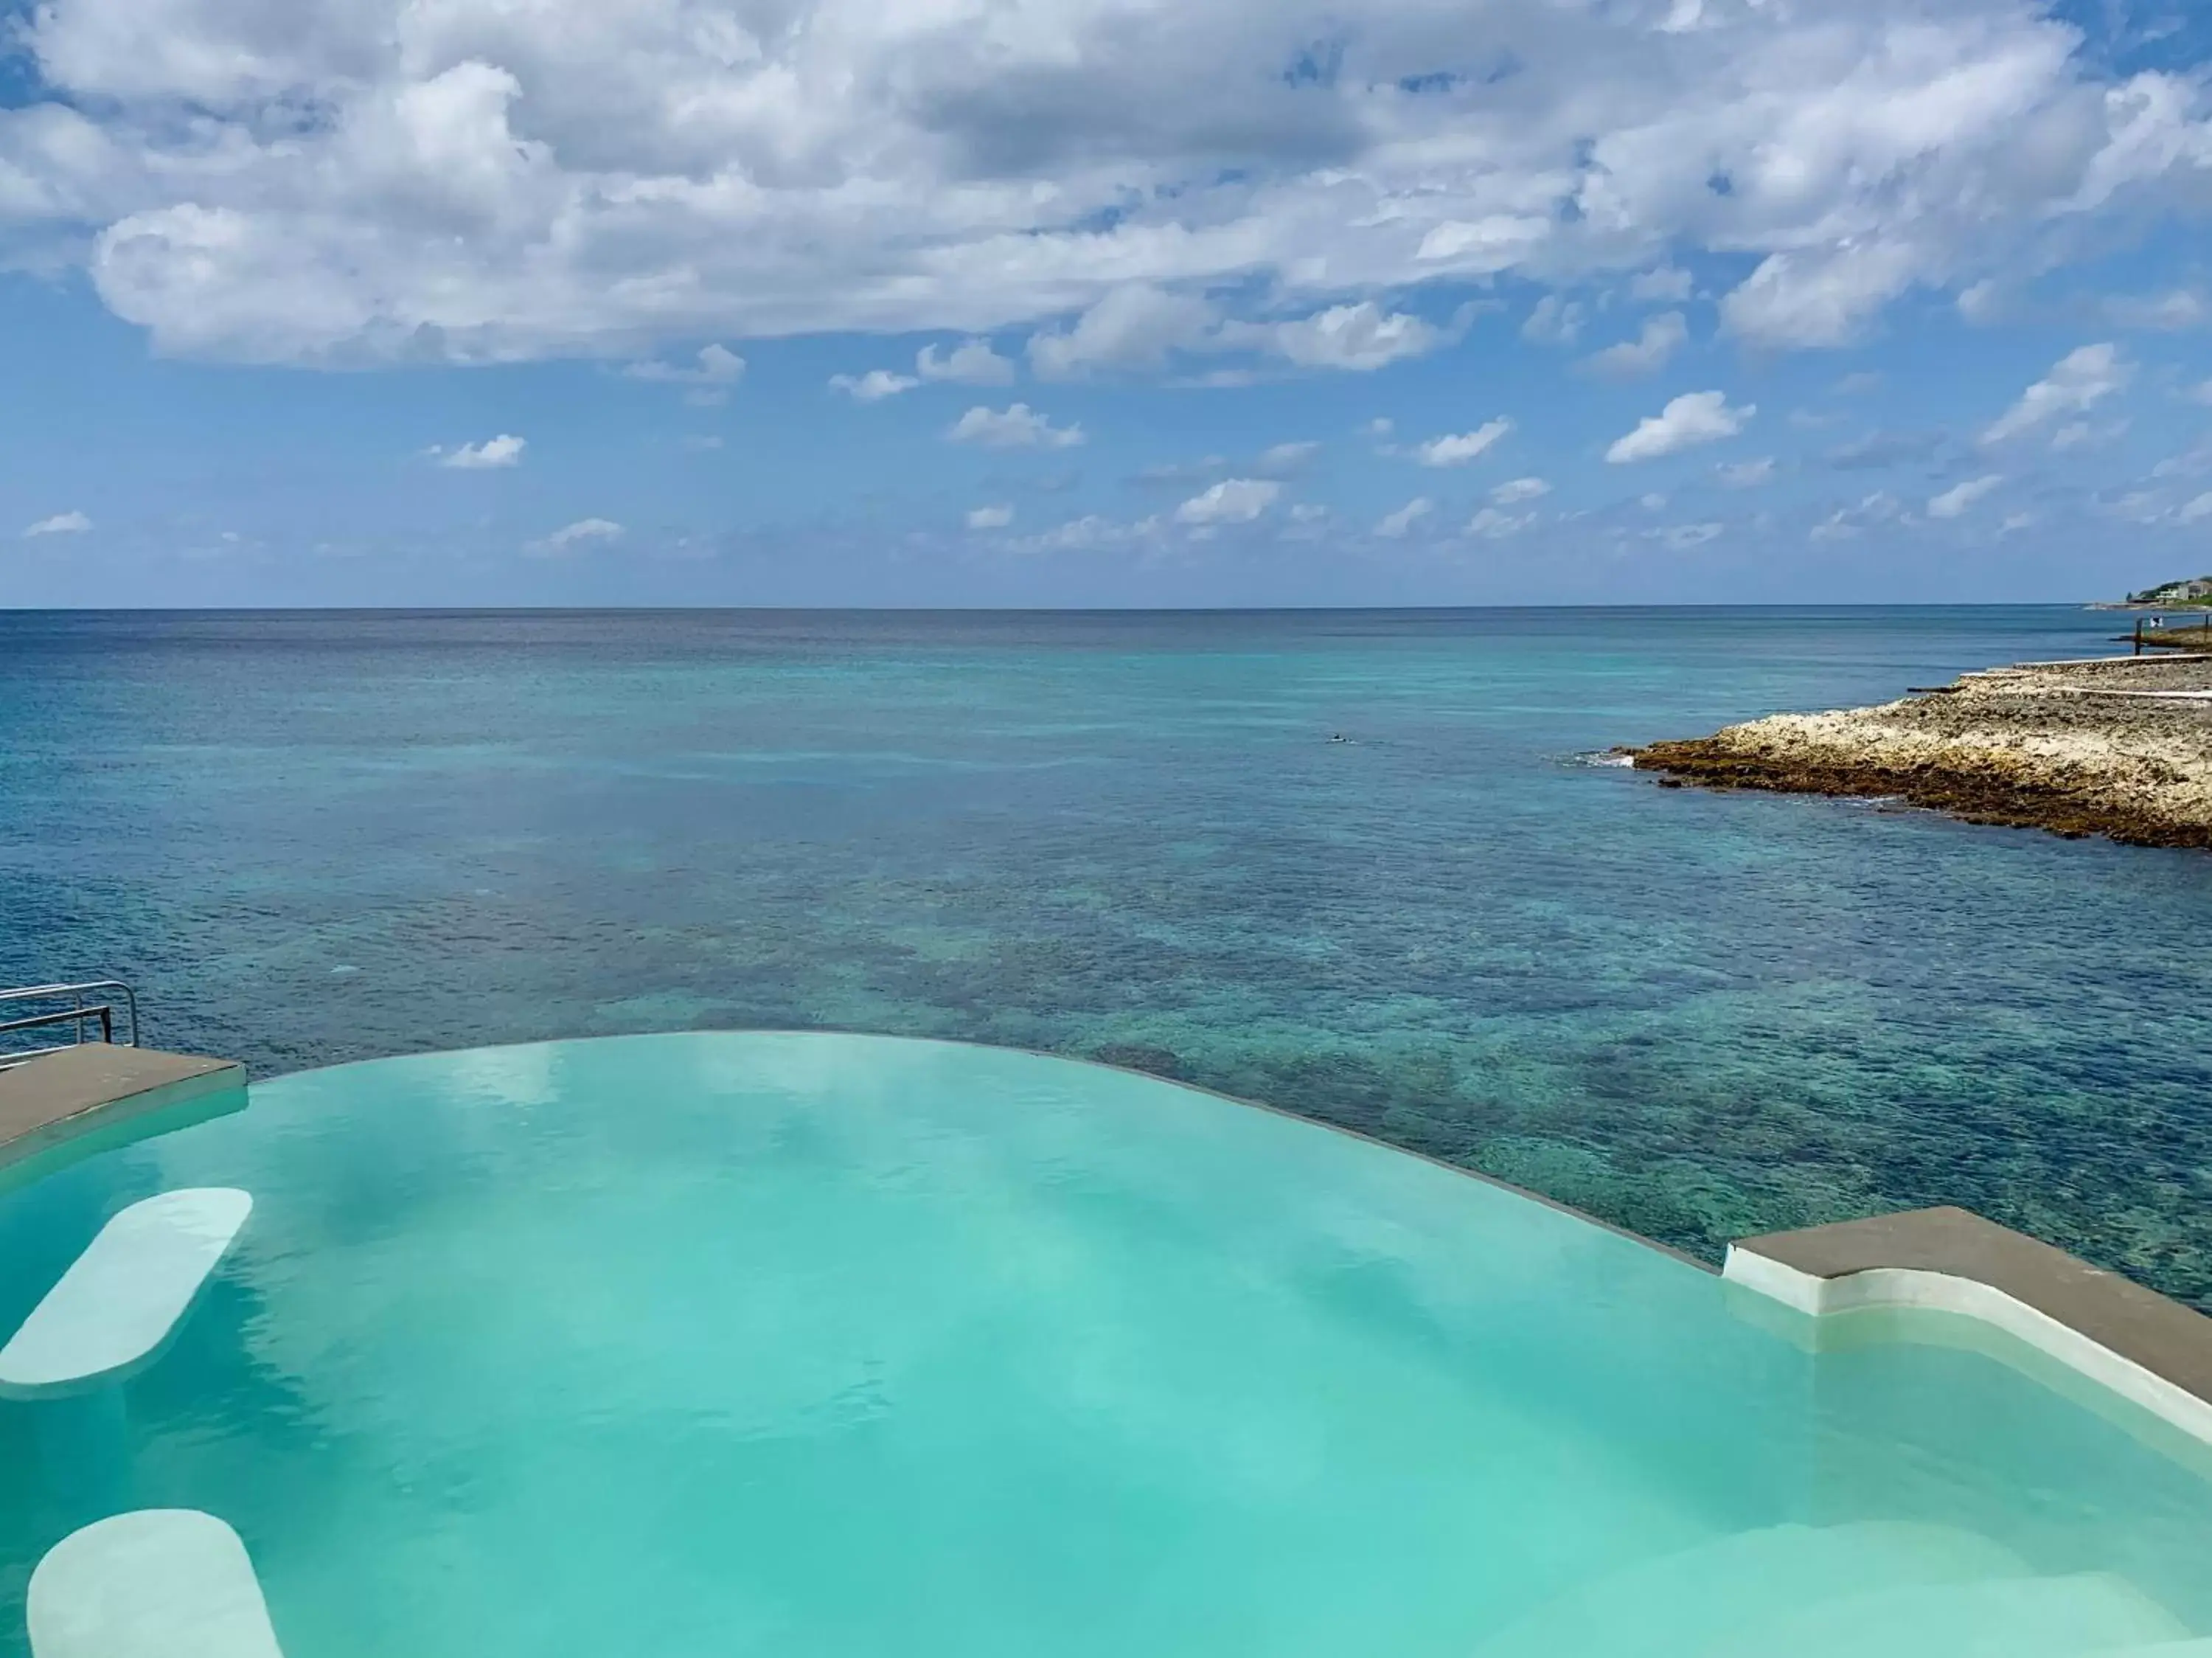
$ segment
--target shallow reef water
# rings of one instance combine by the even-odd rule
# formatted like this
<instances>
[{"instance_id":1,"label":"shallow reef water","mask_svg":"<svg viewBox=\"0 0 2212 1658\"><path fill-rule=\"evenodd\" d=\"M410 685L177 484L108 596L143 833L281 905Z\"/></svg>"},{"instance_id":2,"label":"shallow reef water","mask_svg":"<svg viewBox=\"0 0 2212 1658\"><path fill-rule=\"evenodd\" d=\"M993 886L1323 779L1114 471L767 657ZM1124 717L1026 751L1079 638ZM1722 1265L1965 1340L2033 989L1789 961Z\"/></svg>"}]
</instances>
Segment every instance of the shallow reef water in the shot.
<instances>
[{"instance_id":1,"label":"shallow reef water","mask_svg":"<svg viewBox=\"0 0 2212 1658\"><path fill-rule=\"evenodd\" d=\"M1103 1058L1311 1115L1513 1181L1710 1259L1734 1236L1899 1206L1959 1202L2212 1309L2212 860L1950 822L1874 803L1669 790L1589 755L1775 710L1879 701L1974 667L2106 650L2113 619L2068 607L1945 609L1515 611L1033 615L774 613L0 613L0 981L120 974L140 989L150 1043L240 1057L262 1075L395 1052L616 1032L785 1026L950 1037Z\"/></svg>"}]
</instances>

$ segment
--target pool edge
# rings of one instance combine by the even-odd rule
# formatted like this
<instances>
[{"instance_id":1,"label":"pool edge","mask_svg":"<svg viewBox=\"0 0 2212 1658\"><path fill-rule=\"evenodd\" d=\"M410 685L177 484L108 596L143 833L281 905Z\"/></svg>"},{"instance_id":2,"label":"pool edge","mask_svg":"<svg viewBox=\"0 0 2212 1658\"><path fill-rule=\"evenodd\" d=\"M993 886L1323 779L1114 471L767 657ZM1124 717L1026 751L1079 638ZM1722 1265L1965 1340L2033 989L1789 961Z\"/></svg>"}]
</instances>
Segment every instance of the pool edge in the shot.
<instances>
[{"instance_id":1,"label":"pool edge","mask_svg":"<svg viewBox=\"0 0 2212 1658\"><path fill-rule=\"evenodd\" d=\"M1953 1314L2000 1331L2202 1443L2212 1446L2212 1319L2133 1281L1963 1209L1943 1205L1741 1240L1730 1246L1722 1273L1724 1281L1817 1320L1874 1308L1914 1308Z\"/></svg>"}]
</instances>

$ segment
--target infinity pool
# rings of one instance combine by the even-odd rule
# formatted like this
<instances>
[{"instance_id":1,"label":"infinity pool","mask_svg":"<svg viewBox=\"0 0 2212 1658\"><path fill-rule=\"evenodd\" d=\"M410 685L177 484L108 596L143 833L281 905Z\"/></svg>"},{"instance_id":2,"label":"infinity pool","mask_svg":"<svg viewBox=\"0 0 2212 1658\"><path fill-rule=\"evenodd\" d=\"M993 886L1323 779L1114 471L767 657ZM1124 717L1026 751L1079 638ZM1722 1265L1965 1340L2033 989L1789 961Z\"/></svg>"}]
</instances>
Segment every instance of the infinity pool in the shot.
<instances>
[{"instance_id":1,"label":"infinity pool","mask_svg":"<svg viewBox=\"0 0 2212 1658\"><path fill-rule=\"evenodd\" d=\"M262 1658L264 1627L289 1656L926 1658L1539 1658L1591 1655L2059 1655L2130 1652L2212 1634L2212 1462L2160 1423L2039 1375L2025 1352L1935 1314L1853 1314L1814 1350L1810 1322L1748 1304L1702 1269L1495 1186L1340 1133L1141 1076L986 1047L817 1034L699 1034L583 1041L375 1061L257 1083L246 1110L93 1156L0 1193L0 1340L39 1314L112 1218L145 1199L214 1205L213 1271L160 1346L106 1376L0 1393L0 1653L51 1658ZM265 1627L210 1588L227 1571L259 1582Z\"/></svg>"}]
</instances>

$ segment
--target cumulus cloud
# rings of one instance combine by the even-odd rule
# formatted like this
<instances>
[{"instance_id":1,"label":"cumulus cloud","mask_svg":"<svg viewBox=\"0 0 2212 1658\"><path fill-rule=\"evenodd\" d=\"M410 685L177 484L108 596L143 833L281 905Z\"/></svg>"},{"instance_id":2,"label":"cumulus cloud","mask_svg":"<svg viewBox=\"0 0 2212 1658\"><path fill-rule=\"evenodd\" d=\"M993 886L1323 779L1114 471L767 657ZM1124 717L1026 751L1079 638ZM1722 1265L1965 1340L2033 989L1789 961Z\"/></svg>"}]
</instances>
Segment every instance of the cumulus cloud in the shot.
<instances>
[{"instance_id":1,"label":"cumulus cloud","mask_svg":"<svg viewBox=\"0 0 2212 1658\"><path fill-rule=\"evenodd\" d=\"M2208 492L2196 497L2179 508L2175 515L2177 521L2185 525L2196 523L2212 517L2212 492Z\"/></svg>"},{"instance_id":2,"label":"cumulus cloud","mask_svg":"<svg viewBox=\"0 0 2212 1658\"><path fill-rule=\"evenodd\" d=\"M720 344L709 344L700 350L692 365L669 364L654 359L629 364L623 371L627 376L643 381L724 388L741 380L746 367L744 358Z\"/></svg>"},{"instance_id":3,"label":"cumulus cloud","mask_svg":"<svg viewBox=\"0 0 2212 1658\"><path fill-rule=\"evenodd\" d=\"M542 539L530 544L530 551L544 553L555 554L573 551L592 544L608 542L620 539L626 532L621 524L602 517L590 517L572 522L554 531Z\"/></svg>"},{"instance_id":4,"label":"cumulus cloud","mask_svg":"<svg viewBox=\"0 0 2212 1658\"><path fill-rule=\"evenodd\" d=\"M1725 526L1717 521L1679 525L1650 532L1653 537L1660 539L1672 551L1683 551L1704 545L1717 538L1724 533Z\"/></svg>"},{"instance_id":5,"label":"cumulus cloud","mask_svg":"<svg viewBox=\"0 0 2212 1658\"><path fill-rule=\"evenodd\" d=\"M1224 332L1224 343L1249 344L1282 357L1296 366L1367 372L1436 350L1449 335L1413 314L1389 312L1370 301L1333 307L1302 319L1273 324L1233 325Z\"/></svg>"},{"instance_id":6,"label":"cumulus cloud","mask_svg":"<svg viewBox=\"0 0 2212 1658\"><path fill-rule=\"evenodd\" d=\"M1656 269L1638 274L1630 283L1630 296L1634 301L1645 303L1680 303L1689 300L1693 290L1690 271L1668 265L1662 265Z\"/></svg>"},{"instance_id":7,"label":"cumulus cloud","mask_svg":"<svg viewBox=\"0 0 2212 1658\"><path fill-rule=\"evenodd\" d=\"M1306 466L1322 448L1319 442L1308 440L1281 442L1272 446L1261 452L1254 463L1256 470L1273 475L1283 475L1297 472Z\"/></svg>"},{"instance_id":8,"label":"cumulus cloud","mask_svg":"<svg viewBox=\"0 0 2212 1658\"><path fill-rule=\"evenodd\" d=\"M1503 539L1518 533L1534 525L1537 517L1534 512L1516 515L1508 513L1494 506L1486 506L1477 511L1466 527L1466 534L1492 539Z\"/></svg>"},{"instance_id":9,"label":"cumulus cloud","mask_svg":"<svg viewBox=\"0 0 2212 1658\"><path fill-rule=\"evenodd\" d=\"M1164 368L1171 353L1201 342L1219 321L1217 308L1200 296L1172 292L1151 283L1133 283L1116 287L1091 305L1070 327L1038 332L1030 339L1027 350L1032 371L1044 380L1075 379L1097 369L1156 370Z\"/></svg>"},{"instance_id":10,"label":"cumulus cloud","mask_svg":"<svg viewBox=\"0 0 2212 1658\"><path fill-rule=\"evenodd\" d=\"M1817 542L1832 542L1854 539L1868 527L1895 521L1903 514L1903 508L1897 497L1886 491L1876 491L1862 498L1855 506L1840 509L1814 526L1809 533L1810 539Z\"/></svg>"},{"instance_id":11,"label":"cumulus cloud","mask_svg":"<svg viewBox=\"0 0 2212 1658\"><path fill-rule=\"evenodd\" d=\"M507 468L518 465L526 448L526 440L516 435L501 434L477 443L464 443L448 450L434 445L429 453L442 467L468 470Z\"/></svg>"},{"instance_id":12,"label":"cumulus cloud","mask_svg":"<svg viewBox=\"0 0 2212 1658\"><path fill-rule=\"evenodd\" d=\"M2212 320L2212 304L2197 290L2178 288L2161 294L2145 296L2111 296L2103 300L2102 309L2106 320L2115 326L2136 331L2181 332L2199 328Z\"/></svg>"},{"instance_id":13,"label":"cumulus cloud","mask_svg":"<svg viewBox=\"0 0 2212 1658\"><path fill-rule=\"evenodd\" d=\"M1283 485L1273 480L1232 479L1218 482L1197 496L1183 502L1173 513L1176 523L1200 528L1249 522L1258 518L1273 504Z\"/></svg>"},{"instance_id":14,"label":"cumulus cloud","mask_svg":"<svg viewBox=\"0 0 2212 1658\"><path fill-rule=\"evenodd\" d=\"M1011 505L996 504L976 507L967 513L965 521L968 529L978 531L988 531L1005 528L1012 523L1015 514Z\"/></svg>"},{"instance_id":15,"label":"cumulus cloud","mask_svg":"<svg viewBox=\"0 0 2212 1658\"><path fill-rule=\"evenodd\" d=\"M1016 376L1013 363L996 352L987 339L969 338L946 352L935 344L924 344L916 356L916 375L923 381L982 385L1010 385Z\"/></svg>"},{"instance_id":16,"label":"cumulus cloud","mask_svg":"<svg viewBox=\"0 0 2212 1658\"><path fill-rule=\"evenodd\" d=\"M35 521L26 527L22 533L27 538L61 534L76 534L88 532L92 527L92 521L88 515L80 510L70 510Z\"/></svg>"},{"instance_id":17,"label":"cumulus cloud","mask_svg":"<svg viewBox=\"0 0 2212 1658\"><path fill-rule=\"evenodd\" d=\"M1431 516L1435 509L1434 503L1429 497L1420 497L1410 500L1401 507L1387 515L1376 524L1374 534L1385 539L1402 539L1410 533L1416 526Z\"/></svg>"},{"instance_id":18,"label":"cumulus cloud","mask_svg":"<svg viewBox=\"0 0 2212 1658\"><path fill-rule=\"evenodd\" d=\"M1760 486L1770 481L1775 474L1776 462L1772 457L1764 457L1742 462L1720 464L1715 469L1717 479L1724 487L1734 489L1748 489Z\"/></svg>"},{"instance_id":19,"label":"cumulus cloud","mask_svg":"<svg viewBox=\"0 0 2212 1658\"><path fill-rule=\"evenodd\" d=\"M1199 295L1138 282L1116 288L1085 311L1072 325L1033 334L1027 348L1032 370L1042 380L1069 380L1099 371L1160 371L1178 354L1245 353L1302 368L1366 372L1434 350L1455 337L1453 330L1436 326L1416 314L1389 310L1370 300L1330 307L1307 315L1270 321L1227 318L1218 304ZM1207 376L1218 383L1238 383L1249 376L1242 370L1214 370Z\"/></svg>"},{"instance_id":20,"label":"cumulus cloud","mask_svg":"<svg viewBox=\"0 0 2212 1658\"><path fill-rule=\"evenodd\" d=\"M832 389L846 392L855 402L873 403L894 397L921 384L917 378L877 368L858 376L839 374L830 376L829 384Z\"/></svg>"},{"instance_id":21,"label":"cumulus cloud","mask_svg":"<svg viewBox=\"0 0 2212 1658\"><path fill-rule=\"evenodd\" d=\"M1653 374L1662 369L1688 338L1687 322L1681 313L1670 311L1646 318L1638 340L1623 342L1598 351L1583 362L1589 370L1608 378L1633 378Z\"/></svg>"},{"instance_id":22,"label":"cumulus cloud","mask_svg":"<svg viewBox=\"0 0 2212 1658\"><path fill-rule=\"evenodd\" d=\"M1055 448L1074 447L1085 442L1080 425L1054 427L1045 415L1033 411L1025 403L1015 402L1001 411L981 405L969 408L945 434L950 441L976 443L988 448Z\"/></svg>"},{"instance_id":23,"label":"cumulus cloud","mask_svg":"<svg viewBox=\"0 0 2212 1658\"><path fill-rule=\"evenodd\" d=\"M1963 481L1929 500L1926 509L1929 517L1940 520L1954 520L1962 516L1979 502L2000 486L2003 480L2002 475L1992 474Z\"/></svg>"},{"instance_id":24,"label":"cumulus cloud","mask_svg":"<svg viewBox=\"0 0 2212 1658\"><path fill-rule=\"evenodd\" d=\"M1534 477L1523 477L1502 483L1493 487L1490 492L1492 502L1501 506L1512 505L1543 497L1551 492L1552 485L1545 479Z\"/></svg>"},{"instance_id":25,"label":"cumulus cloud","mask_svg":"<svg viewBox=\"0 0 2212 1658\"><path fill-rule=\"evenodd\" d=\"M1547 295L1538 302L1523 324L1521 332L1524 338L1539 344L1571 345L1578 338L1586 312L1579 302L1568 302L1555 295Z\"/></svg>"},{"instance_id":26,"label":"cumulus cloud","mask_svg":"<svg viewBox=\"0 0 2212 1658\"><path fill-rule=\"evenodd\" d=\"M2000 443L2065 416L2082 414L2125 387L2131 377L2133 366L2122 358L2113 343L2103 343L2081 346L2056 364L2047 376L2030 386L2018 401L1984 432L1984 442L1992 444Z\"/></svg>"},{"instance_id":27,"label":"cumulus cloud","mask_svg":"<svg viewBox=\"0 0 2212 1658\"><path fill-rule=\"evenodd\" d=\"M1439 436L1416 446L1413 454L1421 465L1434 467L1455 466L1467 464L1486 453L1514 429L1514 422L1501 416L1469 432Z\"/></svg>"},{"instance_id":28,"label":"cumulus cloud","mask_svg":"<svg viewBox=\"0 0 2212 1658\"><path fill-rule=\"evenodd\" d=\"M1717 390L1684 394L1671 400L1659 415L1644 418L1636 429L1611 445L1605 458L1613 464L1640 462L1672 454L1685 449L1736 436L1756 413L1756 405L1729 406L1723 392Z\"/></svg>"},{"instance_id":29,"label":"cumulus cloud","mask_svg":"<svg viewBox=\"0 0 2212 1658\"><path fill-rule=\"evenodd\" d=\"M1094 513L1012 543L1017 551L1026 552L1082 552L1152 539L1158 533L1160 521L1152 516L1133 523L1120 522Z\"/></svg>"},{"instance_id":30,"label":"cumulus cloud","mask_svg":"<svg viewBox=\"0 0 2212 1658\"><path fill-rule=\"evenodd\" d=\"M1549 0L1497 0L1442 26L1431 0L1373 0L1352 29L1318 0L1237 0L1164 10L1139 0L1054 0L1012 12L982 0L900 8L854 0L789 0L771 8L557 0L50 0L21 21L31 101L0 113L0 204L13 244L84 262L100 297L169 351L282 361L633 355L659 340L841 331L1054 332L1129 283L1316 315L1375 302L1424 283L1613 281L1705 250L1758 262L1723 310L1728 326L1763 344L1831 344L1863 330L1892 298L2102 249L2101 230L2202 201L2207 92L2193 73L2118 73L2056 9L2009 0L1873 0L1820 9L1709 0L1562 8ZM1478 98L1432 90L1436 74L1504 63Z\"/></svg>"}]
</instances>

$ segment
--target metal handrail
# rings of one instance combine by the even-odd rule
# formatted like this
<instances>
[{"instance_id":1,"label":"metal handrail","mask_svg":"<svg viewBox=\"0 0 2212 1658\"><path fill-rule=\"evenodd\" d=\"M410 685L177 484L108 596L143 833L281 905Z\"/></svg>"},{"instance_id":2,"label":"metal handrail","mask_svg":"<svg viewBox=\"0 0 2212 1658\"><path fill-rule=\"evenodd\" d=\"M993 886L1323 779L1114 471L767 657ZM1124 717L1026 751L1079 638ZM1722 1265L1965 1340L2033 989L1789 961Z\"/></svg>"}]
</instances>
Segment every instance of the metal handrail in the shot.
<instances>
[{"instance_id":1,"label":"metal handrail","mask_svg":"<svg viewBox=\"0 0 2212 1658\"><path fill-rule=\"evenodd\" d=\"M128 1026L123 1045L137 1046L139 1035L138 1016L134 990L122 980L106 979L0 989L0 1004L70 998L70 1007L0 1022L0 1035L19 1031L75 1025L76 1043L0 1052L0 1070L86 1042L86 1021L97 1021L101 1043L114 1043L114 1015L118 997ZM102 997L107 999L88 1001L88 997Z\"/></svg>"}]
</instances>

